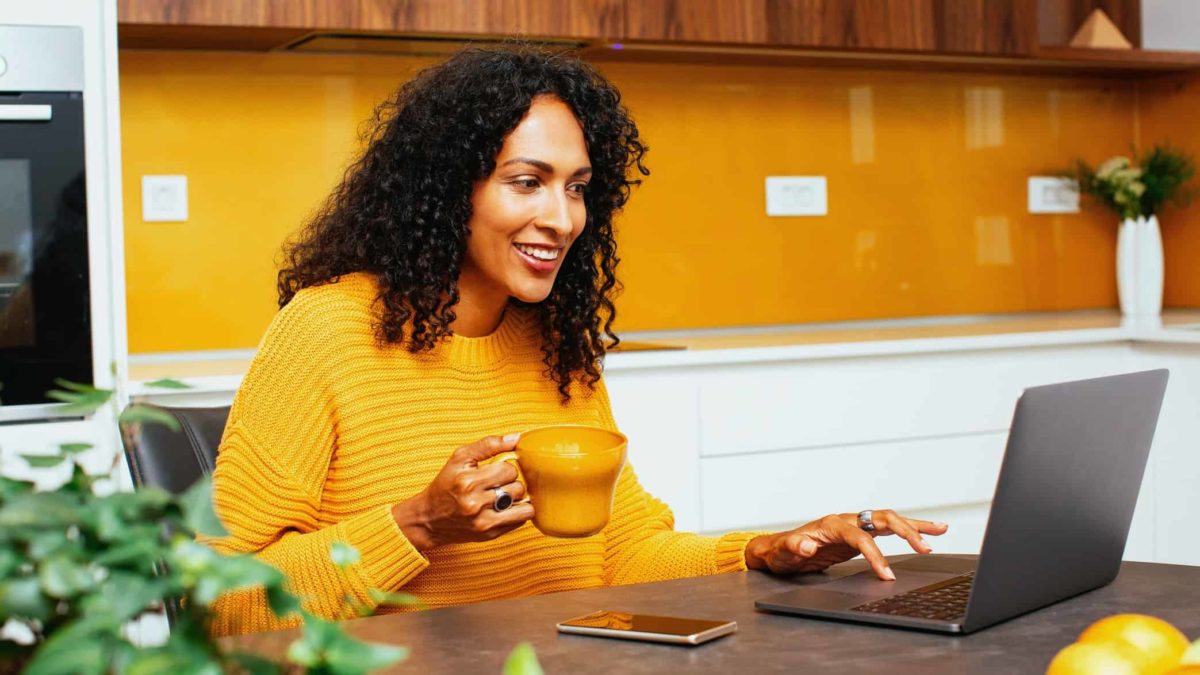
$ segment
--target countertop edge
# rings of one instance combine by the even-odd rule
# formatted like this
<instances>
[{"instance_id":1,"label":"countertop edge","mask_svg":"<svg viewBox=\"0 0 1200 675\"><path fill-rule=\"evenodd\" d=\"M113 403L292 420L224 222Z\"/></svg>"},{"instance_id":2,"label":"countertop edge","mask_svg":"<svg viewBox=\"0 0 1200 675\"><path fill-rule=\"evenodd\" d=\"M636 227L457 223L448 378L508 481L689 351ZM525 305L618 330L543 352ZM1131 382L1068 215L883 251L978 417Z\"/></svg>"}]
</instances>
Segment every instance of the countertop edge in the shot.
<instances>
[{"instance_id":1,"label":"countertop edge","mask_svg":"<svg viewBox=\"0 0 1200 675\"><path fill-rule=\"evenodd\" d=\"M1200 345L1200 332L1165 328L1112 327L1100 328L885 340L873 340L793 345L694 350L650 351L610 354L606 357L605 372L689 367L751 364L771 362L958 352L963 351L1098 344L1120 342ZM146 380L131 379L126 392L132 397L152 397L159 399L223 392L235 392L240 385L243 373L180 377L191 388L178 390L149 387ZM171 377L168 364L163 364L163 371L154 378Z\"/></svg>"}]
</instances>

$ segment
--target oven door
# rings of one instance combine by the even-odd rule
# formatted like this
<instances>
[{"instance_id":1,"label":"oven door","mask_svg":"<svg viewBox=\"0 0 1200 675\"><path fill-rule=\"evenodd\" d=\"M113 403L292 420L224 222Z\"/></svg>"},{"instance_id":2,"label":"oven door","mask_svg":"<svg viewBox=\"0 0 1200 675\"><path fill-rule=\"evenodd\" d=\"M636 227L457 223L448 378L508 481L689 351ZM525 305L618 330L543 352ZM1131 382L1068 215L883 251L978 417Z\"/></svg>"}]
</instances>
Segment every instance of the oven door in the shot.
<instances>
[{"instance_id":1,"label":"oven door","mask_svg":"<svg viewBox=\"0 0 1200 675\"><path fill-rule=\"evenodd\" d=\"M49 401L45 394L58 378L90 385L93 379L84 152L83 98L79 92L0 94L0 388L0 422L35 416Z\"/></svg>"}]
</instances>

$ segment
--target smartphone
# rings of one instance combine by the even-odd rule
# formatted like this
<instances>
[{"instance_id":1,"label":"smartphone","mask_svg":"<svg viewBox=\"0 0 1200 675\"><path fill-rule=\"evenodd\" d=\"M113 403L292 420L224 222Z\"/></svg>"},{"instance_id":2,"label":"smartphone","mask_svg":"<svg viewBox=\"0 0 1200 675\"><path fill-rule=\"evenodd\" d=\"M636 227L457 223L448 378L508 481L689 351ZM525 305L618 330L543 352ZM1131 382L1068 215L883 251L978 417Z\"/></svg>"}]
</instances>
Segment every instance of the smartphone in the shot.
<instances>
[{"instance_id":1,"label":"smartphone","mask_svg":"<svg viewBox=\"0 0 1200 675\"><path fill-rule=\"evenodd\" d=\"M737 630L737 622L658 616L601 610L556 624L558 631L564 633L674 644L697 645L732 633Z\"/></svg>"}]
</instances>

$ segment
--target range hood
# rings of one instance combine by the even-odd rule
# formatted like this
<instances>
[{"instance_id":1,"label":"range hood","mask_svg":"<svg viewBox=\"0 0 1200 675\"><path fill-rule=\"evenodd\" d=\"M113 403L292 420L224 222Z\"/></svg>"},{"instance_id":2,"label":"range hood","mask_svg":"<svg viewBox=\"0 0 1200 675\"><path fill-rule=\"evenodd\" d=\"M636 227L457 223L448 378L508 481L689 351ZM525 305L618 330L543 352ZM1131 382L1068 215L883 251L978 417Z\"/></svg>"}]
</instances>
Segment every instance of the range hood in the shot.
<instances>
[{"instance_id":1,"label":"range hood","mask_svg":"<svg viewBox=\"0 0 1200 675\"><path fill-rule=\"evenodd\" d=\"M398 56L449 56L466 47L474 46L479 47L513 44L515 39L405 35L378 33L316 32L311 33L278 48L285 51L316 53L357 53L384 54ZM583 48L587 43L576 40L539 39L535 40L521 40L525 44L531 44L554 50L570 50Z\"/></svg>"}]
</instances>

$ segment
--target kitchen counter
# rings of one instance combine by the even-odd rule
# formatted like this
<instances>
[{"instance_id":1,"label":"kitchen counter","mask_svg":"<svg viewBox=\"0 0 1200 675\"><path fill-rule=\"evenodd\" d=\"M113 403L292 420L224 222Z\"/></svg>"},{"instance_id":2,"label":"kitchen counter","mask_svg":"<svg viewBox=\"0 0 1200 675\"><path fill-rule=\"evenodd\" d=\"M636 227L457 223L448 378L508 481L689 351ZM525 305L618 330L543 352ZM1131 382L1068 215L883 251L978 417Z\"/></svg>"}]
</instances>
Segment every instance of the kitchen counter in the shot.
<instances>
[{"instance_id":1,"label":"kitchen counter","mask_svg":"<svg viewBox=\"0 0 1200 675\"><path fill-rule=\"evenodd\" d=\"M1200 309L1173 309L1164 311L1161 322L1136 323L1125 320L1114 310L1093 310L1002 315L950 317L691 331L627 333L626 350L609 354L605 369L614 370L907 354L1114 342L1200 344ZM194 387L191 391L235 391L253 356L253 350L131 356L129 369L130 395L164 394L170 391L146 386L147 382L162 378L177 378Z\"/></svg>"},{"instance_id":2,"label":"kitchen counter","mask_svg":"<svg viewBox=\"0 0 1200 675\"><path fill-rule=\"evenodd\" d=\"M1106 615L1131 612L1150 613L1168 620L1190 636L1200 631L1200 617L1195 610L1200 598L1200 568L1125 562L1112 584L966 636L945 635L764 613L754 609L754 600L802 585L818 584L866 568L860 559L832 567L829 573L778 577L752 571L632 585L581 590L408 613L374 616L345 623L346 631L361 639L408 646L410 658L386 670L390 673L435 673L498 672L511 649L519 642L530 642L547 673L723 673L870 672L934 674L939 673L1038 673L1089 624ZM698 647L661 645L558 634L555 623L600 609L736 621L738 632ZM223 639L223 646L278 658L300 634L299 628ZM896 556L893 563L912 556Z\"/></svg>"}]
</instances>

